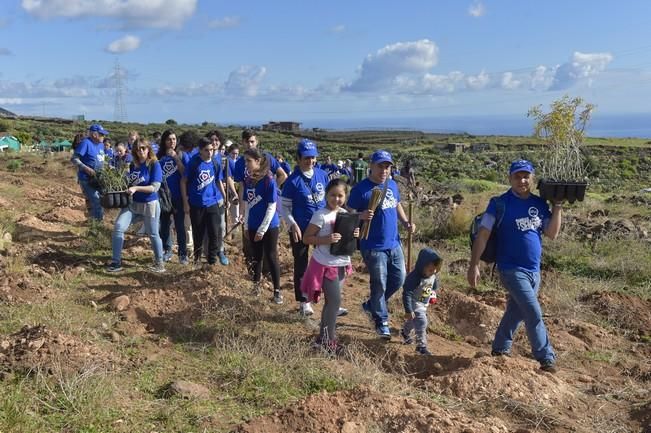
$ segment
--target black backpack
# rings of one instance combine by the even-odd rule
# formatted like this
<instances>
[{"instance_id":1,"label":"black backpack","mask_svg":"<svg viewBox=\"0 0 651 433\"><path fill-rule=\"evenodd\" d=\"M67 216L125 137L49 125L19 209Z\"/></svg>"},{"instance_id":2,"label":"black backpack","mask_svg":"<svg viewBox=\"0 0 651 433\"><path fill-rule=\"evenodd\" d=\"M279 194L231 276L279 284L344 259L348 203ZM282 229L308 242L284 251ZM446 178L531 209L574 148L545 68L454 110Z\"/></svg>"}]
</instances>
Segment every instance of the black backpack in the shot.
<instances>
[{"instance_id":1,"label":"black backpack","mask_svg":"<svg viewBox=\"0 0 651 433\"><path fill-rule=\"evenodd\" d=\"M480 258L483 261L487 263L493 263L496 261L497 251L497 231L502 222L505 212L505 202L503 198L499 196L497 196L490 199L495 202L496 212L496 216L495 223L492 228L490 236L486 244L486 246ZM480 213L474 217L470 227L470 246L471 250L479 232L481 221L484 213Z\"/></svg>"},{"instance_id":2,"label":"black backpack","mask_svg":"<svg viewBox=\"0 0 651 433\"><path fill-rule=\"evenodd\" d=\"M161 213L175 213L176 210L173 204L170 190L165 177L163 177L158 193L160 206L161 208Z\"/></svg>"}]
</instances>

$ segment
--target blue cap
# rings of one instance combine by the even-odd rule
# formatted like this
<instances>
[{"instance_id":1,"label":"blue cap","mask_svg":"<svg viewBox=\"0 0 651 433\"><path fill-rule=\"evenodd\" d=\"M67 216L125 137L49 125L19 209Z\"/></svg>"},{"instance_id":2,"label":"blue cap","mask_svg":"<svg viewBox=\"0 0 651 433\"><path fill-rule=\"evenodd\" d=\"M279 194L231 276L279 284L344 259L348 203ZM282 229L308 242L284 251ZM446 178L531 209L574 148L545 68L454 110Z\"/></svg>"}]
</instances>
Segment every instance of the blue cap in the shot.
<instances>
[{"instance_id":1,"label":"blue cap","mask_svg":"<svg viewBox=\"0 0 651 433\"><path fill-rule=\"evenodd\" d=\"M104 129L100 124L93 124L89 127L89 131L94 132L98 132L103 135L109 135L109 132Z\"/></svg>"},{"instance_id":2,"label":"blue cap","mask_svg":"<svg viewBox=\"0 0 651 433\"><path fill-rule=\"evenodd\" d=\"M317 147L316 143L308 139L303 138L299 142L297 147L297 151L300 157L317 157L318 155Z\"/></svg>"},{"instance_id":3,"label":"blue cap","mask_svg":"<svg viewBox=\"0 0 651 433\"><path fill-rule=\"evenodd\" d=\"M393 164L392 156L391 155L388 151L382 150L377 150L372 154L371 158L371 162L374 163L391 162L389 163Z\"/></svg>"},{"instance_id":4,"label":"blue cap","mask_svg":"<svg viewBox=\"0 0 651 433\"><path fill-rule=\"evenodd\" d=\"M519 160L512 162L510 166L509 175L511 175L517 172L521 172L522 171L530 173L534 173L534 169L533 165L530 161L524 160Z\"/></svg>"}]
</instances>

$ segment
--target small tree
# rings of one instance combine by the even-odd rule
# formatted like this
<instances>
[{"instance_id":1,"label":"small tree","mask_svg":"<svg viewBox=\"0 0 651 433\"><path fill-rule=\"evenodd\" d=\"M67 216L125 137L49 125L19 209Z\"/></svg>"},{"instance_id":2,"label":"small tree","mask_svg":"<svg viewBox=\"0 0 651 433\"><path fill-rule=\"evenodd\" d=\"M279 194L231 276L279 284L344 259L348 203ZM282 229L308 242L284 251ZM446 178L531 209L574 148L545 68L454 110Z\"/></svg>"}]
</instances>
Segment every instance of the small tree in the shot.
<instances>
[{"instance_id":1,"label":"small tree","mask_svg":"<svg viewBox=\"0 0 651 433\"><path fill-rule=\"evenodd\" d=\"M595 106L586 102L580 97L571 98L566 95L551 104L551 112L543 113L542 105L532 107L528 112L528 116L536 120L534 127L534 135L545 140L548 145L544 153L542 168L542 178L558 181L581 181L586 179L586 168L584 164L581 149L585 135L585 130Z\"/></svg>"},{"instance_id":2,"label":"small tree","mask_svg":"<svg viewBox=\"0 0 651 433\"><path fill-rule=\"evenodd\" d=\"M164 123L170 126L174 126L178 124L177 123L174 119L169 119Z\"/></svg>"}]
</instances>

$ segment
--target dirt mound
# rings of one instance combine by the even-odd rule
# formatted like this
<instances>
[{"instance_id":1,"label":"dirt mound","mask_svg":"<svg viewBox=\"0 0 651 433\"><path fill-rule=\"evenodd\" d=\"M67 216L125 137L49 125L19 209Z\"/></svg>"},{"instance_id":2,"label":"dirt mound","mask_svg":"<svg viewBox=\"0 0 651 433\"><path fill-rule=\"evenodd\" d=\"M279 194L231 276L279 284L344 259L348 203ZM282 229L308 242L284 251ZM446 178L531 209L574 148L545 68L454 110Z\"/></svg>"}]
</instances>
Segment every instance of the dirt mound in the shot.
<instances>
[{"instance_id":1,"label":"dirt mound","mask_svg":"<svg viewBox=\"0 0 651 433\"><path fill-rule=\"evenodd\" d=\"M43 221L58 223L75 224L80 222L84 222L86 219L84 212L80 210L74 209L70 206L57 206L50 211L43 213L37 216Z\"/></svg>"},{"instance_id":2,"label":"dirt mound","mask_svg":"<svg viewBox=\"0 0 651 433\"><path fill-rule=\"evenodd\" d=\"M491 342L502 315L502 310L497 309L475 299L475 298L456 291L449 290L441 293L441 301L436 310L436 316L455 329L463 337L483 343Z\"/></svg>"},{"instance_id":3,"label":"dirt mound","mask_svg":"<svg viewBox=\"0 0 651 433\"><path fill-rule=\"evenodd\" d=\"M615 292L595 292L584 296L581 300L591 305L593 311L607 319L611 323L618 327L634 332L637 337L651 336L651 300L644 300L638 297Z\"/></svg>"},{"instance_id":4,"label":"dirt mound","mask_svg":"<svg viewBox=\"0 0 651 433\"><path fill-rule=\"evenodd\" d=\"M105 353L98 348L83 342L75 337L53 332L42 325L30 326L26 325L19 331L4 338L0 341L0 371L5 372L17 372L26 373L37 370L50 371L55 368L73 370L91 364L111 364L115 362L114 355Z\"/></svg>"},{"instance_id":5,"label":"dirt mound","mask_svg":"<svg viewBox=\"0 0 651 433\"><path fill-rule=\"evenodd\" d=\"M242 433L274 433L297 432L354 433L378 431L395 433L478 432L505 432L510 430L501 420L489 417L474 419L459 412L452 411L429 402L378 393L366 388L356 389L329 394L323 393L313 395L300 402L293 407L271 415L258 418L240 426L235 431Z\"/></svg>"},{"instance_id":6,"label":"dirt mound","mask_svg":"<svg viewBox=\"0 0 651 433\"><path fill-rule=\"evenodd\" d=\"M67 242L77 239L77 236L60 224L44 221L32 215L24 215L16 221L15 235L15 239L20 242L32 242L41 240Z\"/></svg>"}]
</instances>

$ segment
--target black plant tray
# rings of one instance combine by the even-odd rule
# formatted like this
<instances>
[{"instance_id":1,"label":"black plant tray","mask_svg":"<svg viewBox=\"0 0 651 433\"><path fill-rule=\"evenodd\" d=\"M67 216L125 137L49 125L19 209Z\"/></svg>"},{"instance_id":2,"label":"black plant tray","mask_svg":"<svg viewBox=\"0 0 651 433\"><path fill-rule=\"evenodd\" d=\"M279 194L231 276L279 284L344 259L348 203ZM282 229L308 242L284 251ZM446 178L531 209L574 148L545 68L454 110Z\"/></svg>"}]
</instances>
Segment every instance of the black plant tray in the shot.
<instances>
[{"instance_id":1,"label":"black plant tray","mask_svg":"<svg viewBox=\"0 0 651 433\"><path fill-rule=\"evenodd\" d=\"M118 208L125 208L129 206L132 202L132 196L126 191L119 191L117 192L112 192L104 193L101 197L101 203L102 207L109 209Z\"/></svg>"},{"instance_id":2,"label":"black plant tray","mask_svg":"<svg viewBox=\"0 0 651 433\"><path fill-rule=\"evenodd\" d=\"M585 197L585 193L588 183L584 182L551 181L542 178L538 183L538 189L540 193L540 197L546 200L559 202L566 200L570 203L574 203L576 201L583 201Z\"/></svg>"}]
</instances>

